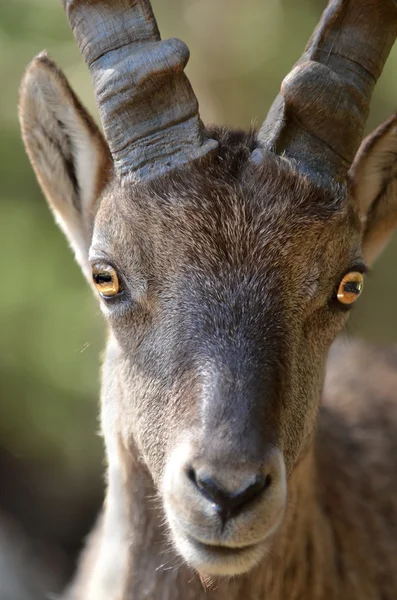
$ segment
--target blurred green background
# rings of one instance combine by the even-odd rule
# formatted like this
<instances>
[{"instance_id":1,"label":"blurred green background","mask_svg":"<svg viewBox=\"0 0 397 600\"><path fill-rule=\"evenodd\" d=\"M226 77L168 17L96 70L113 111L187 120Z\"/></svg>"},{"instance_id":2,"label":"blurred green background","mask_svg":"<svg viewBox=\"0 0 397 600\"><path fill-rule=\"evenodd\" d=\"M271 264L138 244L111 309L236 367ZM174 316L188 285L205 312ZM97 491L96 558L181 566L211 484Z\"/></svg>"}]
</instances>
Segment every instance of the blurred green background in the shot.
<instances>
[{"instance_id":1,"label":"blurred green background","mask_svg":"<svg viewBox=\"0 0 397 600\"><path fill-rule=\"evenodd\" d=\"M5 289L0 295L0 507L15 514L29 532L55 541L72 552L85 529L89 526L101 498L102 446L97 431L97 403L99 383L99 356L104 344L105 329L98 308L46 206L21 144L17 117L18 87L25 66L39 50L46 49L64 70L85 104L96 114L89 76L75 46L60 1L48 0L0 0L0 229L1 257ZM260 123L278 90L281 81L300 54L327 2L323 0L154 0L153 5L164 37L178 36L188 43L192 55L188 72L201 105L201 113L205 123L215 122L246 128L253 122ZM368 278L365 292L349 324L349 332L375 341L394 342L397 338L397 275L395 267L397 256L397 237L389 246ZM368 132L397 109L397 51L396 47L377 86L368 126Z\"/></svg>"}]
</instances>

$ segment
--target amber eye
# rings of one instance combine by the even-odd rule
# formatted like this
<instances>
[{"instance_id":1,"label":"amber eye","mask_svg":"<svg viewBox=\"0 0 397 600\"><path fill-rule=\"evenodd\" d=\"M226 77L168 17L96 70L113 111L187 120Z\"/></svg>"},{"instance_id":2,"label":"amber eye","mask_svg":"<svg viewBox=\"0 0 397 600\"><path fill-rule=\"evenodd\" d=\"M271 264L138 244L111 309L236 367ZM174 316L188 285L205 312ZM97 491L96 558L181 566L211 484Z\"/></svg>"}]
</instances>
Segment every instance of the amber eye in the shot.
<instances>
[{"instance_id":1,"label":"amber eye","mask_svg":"<svg viewBox=\"0 0 397 600\"><path fill-rule=\"evenodd\" d=\"M98 291L104 299L114 297L120 293L121 288L117 274L113 267L105 263L98 263L93 266L93 281Z\"/></svg>"},{"instance_id":2,"label":"amber eye","mask_svg":"<svg viewBox=\"0 0 397 600\"><path fill-rule=\"evenodd\" d=\"M349 305L354 303L360 295L363 289L364 278L362 273L358 272L350 272L344 276L340 284L338 289L337 296L338 301L345 305Z\"/></svg>"}]
</instances>

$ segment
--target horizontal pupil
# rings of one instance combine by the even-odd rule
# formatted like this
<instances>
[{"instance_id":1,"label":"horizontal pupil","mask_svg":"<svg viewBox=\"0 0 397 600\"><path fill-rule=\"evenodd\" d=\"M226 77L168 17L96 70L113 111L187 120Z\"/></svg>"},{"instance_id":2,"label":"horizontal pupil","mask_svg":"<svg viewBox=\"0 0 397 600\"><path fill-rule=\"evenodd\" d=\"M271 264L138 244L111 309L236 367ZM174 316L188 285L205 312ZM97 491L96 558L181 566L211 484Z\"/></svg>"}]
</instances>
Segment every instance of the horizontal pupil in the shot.
<instances>
[{"instance_id":1,"label":"horizontal pupil","mask_svg":"<svg viewBox=\"0 0 397 600\"><path fill-rule=\"evenodd\" d=\"M93 277L96 284L99 285L107 284L112 283L112 276L105 272L101 272L103 273L94 274Z\"/></svg>"},{"instance_id":2,"label":"horizontal pupil","mask_svg":"<svg viewBox=\"0 0 397 600\"><path fill-rule=\"evenodd\" d=\"M348 282L344 284L344 288L343 288L345 293L349 293L358 294L360 293L360 289L361 285L356 282Z\"/></svg>"}]
</instances>

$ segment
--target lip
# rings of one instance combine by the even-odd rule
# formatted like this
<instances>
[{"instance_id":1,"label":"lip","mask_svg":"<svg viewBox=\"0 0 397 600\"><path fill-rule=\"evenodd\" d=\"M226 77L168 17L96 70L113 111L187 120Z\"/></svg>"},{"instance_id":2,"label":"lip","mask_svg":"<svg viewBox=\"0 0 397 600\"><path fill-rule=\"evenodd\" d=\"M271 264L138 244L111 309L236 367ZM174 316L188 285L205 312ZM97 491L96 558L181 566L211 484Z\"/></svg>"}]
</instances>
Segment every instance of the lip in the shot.
<instances>
[{"instance_id":1,"label":"lip","mask_svg":"<svg viewBox=\"0 0 397 600\"><path fill-rule=\"evenodd\" d=\"M244 546L230 546L218 544L204 543L188 535L187 538L190 544L192 544L197 550L212 554L223 558L232 557L238 556L251 551L258 548L261 544L260 543L252 544Z\"/></svg>"},{"instance_id":2,"label":"lip","mask_svg":"<svg viewBox=\"0 0 397 600\"><path fill-rule=\"evenodd\" d=\"M248 571L256 565L262 559L266 549L266 541L244 546L230 546L215 544L201 542L189 535L185 535L183 544L185 552L183 552L189 562L196 570L204 575L213 576L235 576Z\"/></svg>"}]
</instances>

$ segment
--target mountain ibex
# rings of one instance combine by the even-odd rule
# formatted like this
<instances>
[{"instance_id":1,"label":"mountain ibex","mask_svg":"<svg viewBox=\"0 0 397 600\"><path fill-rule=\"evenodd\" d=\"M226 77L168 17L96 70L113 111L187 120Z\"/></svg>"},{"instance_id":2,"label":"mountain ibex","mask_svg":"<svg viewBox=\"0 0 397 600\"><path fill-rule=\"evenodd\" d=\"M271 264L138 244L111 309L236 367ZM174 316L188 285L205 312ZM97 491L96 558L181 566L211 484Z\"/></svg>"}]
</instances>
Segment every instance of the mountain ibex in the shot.
<instances>
[{"instance_id":1,"label":"mountain ibex","mask_svg":"<svg viewBox=\"0 0 397 600\"><path fill-rule=\"evenodd\" d=\"M393 0L331 0L301 59L283 82L281 91L258 134L203 127L191 86L183 71L188 59L188 48L178 39L162 41L148 0L63 0L71 27L91 72L105 137L100 133L59 70L44 53L29 65L21 87L20 114L24 142L41 186L86 275L96 290L110 329L102 385L102 425L108 460L108 490L103 514L90 540L77 579L66 595L75 600L182 600L212 598L219 600L393 600L397 595L397 358L362 346L333 346L325 375L328 351L362 289L364 273L385 244L397 222L397 116L390 119L361 144L373 89L397 34L397 3ZM381 385L390 370L390 384Z\"/></svg>"}]
</instances>

